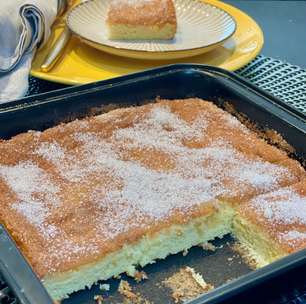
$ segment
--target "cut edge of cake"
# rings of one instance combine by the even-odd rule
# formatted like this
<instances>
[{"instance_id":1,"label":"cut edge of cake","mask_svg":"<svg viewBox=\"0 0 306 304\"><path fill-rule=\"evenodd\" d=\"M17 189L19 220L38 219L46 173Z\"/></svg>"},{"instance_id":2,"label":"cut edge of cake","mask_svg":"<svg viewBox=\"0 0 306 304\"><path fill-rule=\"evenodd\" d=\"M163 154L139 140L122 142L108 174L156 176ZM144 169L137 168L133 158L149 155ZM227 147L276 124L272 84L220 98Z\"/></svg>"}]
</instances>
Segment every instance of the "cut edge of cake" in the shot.
<instances>
[{"instance_id":1,"label":"cut edge of cake","mask_svg":"<svg viewBox=\"0 0 306 304\"><path fill-rule=\"evenodd\" d=\"M256 268L260 268L265 266L289 254L281 248L278 243L273 240L272 238L256 225L252 224L251 222L237 214L236 215L233 220L233 225L232 232L237 241L242 254L250 264Z\"/></svg>"},{"instance_id":2,"label":"cut edge of cake","mask_svg":"<svg viewBox=\"0 0 306 304\"><path fill-rule=\"evenodd\" d=\"M149 25L151 26L140 25L132 26L134 25L114 24L108 24L108 36L110 40L170 40L174 38L176 31L176 25L168 23L161 27L157 25Z\"/></svg>"},{"instance_id":3,"label":"cut edge of cake","mask_svg":"<svg viewBox=\"0 0 306 304\"><path fill-rule=\"evenodd\" d=\"M67 298L73 292L89 287L99 280L104 280L118 275L122 273L126 273L134 276L137 266L143 266L154 263L156 260L165 258L169 255L178 253L189 249L193 246L210 241L216 238L220 238L231 232L231 228L233 215L233 209L224 204L220 204L217 210L210 215L193 218L187 224L174 224L152 235L148 234L144 235L141 239L132 244L126 244L119 250L107 255L93 263L83 265L74 270L48 275L43 278L43 283L52 298L57 299Z\"/></svg>"},{"instance_id":4,"label":"cut edge of cake","mask_svg":"<svg viewBox=\"0 0 306 304\"><path fill-rule=\"evenodd\" d=\"M261 268L289 254L289 253L265 231L260 227L241 215L237 206L231 202L222 201L214 202L218 208L213 212L207 215L192 218L187 223L181 224L174 224L157 232L145 234L142 238L131 244L125 244L122 248L103 257L92 263L82 265L75 269L59 273L49 274L43 278L43 283L53 299L60 300L66 298L72 293L83 289L86 287L90 287L98 281L116 277L123 273L133 276L136 272L138 266L143 267L149 264L155 263L156 260L163 259L172 254L176 254L189 249L194 246L231 234L238 243L240 253L246 258L250 265L256 268Z\"/></svg>"}]
</instances>

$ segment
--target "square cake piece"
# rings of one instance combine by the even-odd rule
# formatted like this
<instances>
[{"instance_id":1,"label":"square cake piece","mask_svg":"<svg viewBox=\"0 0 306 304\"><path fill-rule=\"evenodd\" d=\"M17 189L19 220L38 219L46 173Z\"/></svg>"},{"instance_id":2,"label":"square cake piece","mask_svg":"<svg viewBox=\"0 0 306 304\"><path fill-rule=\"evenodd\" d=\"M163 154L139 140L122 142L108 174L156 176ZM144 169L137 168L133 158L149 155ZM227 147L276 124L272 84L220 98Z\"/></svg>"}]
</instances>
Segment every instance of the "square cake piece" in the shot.
<instances>
[{"instance_id":1,"label":"square cake piece","mask_svg":"<svg viewBox=\"0 0 306 304\"><path fill-rule=\"evenodd\" d=\"M60 125L41 132L28 132L0 142L0 221L5 225L36 272L43 281L50 295L55 299L65 298L71 293L97 282L125 272L132 274L138 265L143 266L154 261L231 232L237 206L255 196L297 183L305 178L305 172L298 162L291 159L283 152L268 144L231 115L209 102L194 98L181 100L163 100L142 106L115 110L108 113Z\"/></svg>"},{"instance_id":2,"label":"square cake piece","mask_svg":"<svg viewBox=\"0 0 306 304\"><path fill-rule=\"evenodd\" d=\"M172 0L111 0L109 8L106 23L108 30L109 39L120 40L166 40L173 39L176 33L177 27L176 14L174 5Z\"/></svg>"}]
</instances>

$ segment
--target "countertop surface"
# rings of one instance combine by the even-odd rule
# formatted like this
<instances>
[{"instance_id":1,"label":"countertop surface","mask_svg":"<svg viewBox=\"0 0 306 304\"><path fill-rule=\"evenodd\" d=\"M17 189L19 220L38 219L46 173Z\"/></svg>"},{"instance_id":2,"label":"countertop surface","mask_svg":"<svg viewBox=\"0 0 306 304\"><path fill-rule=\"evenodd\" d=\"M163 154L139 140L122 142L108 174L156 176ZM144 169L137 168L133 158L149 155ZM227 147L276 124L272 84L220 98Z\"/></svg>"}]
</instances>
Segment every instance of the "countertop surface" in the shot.
<instances>
[{"instance_id":1,"label":"countertop surface","mask_svg":"<svg viewBox=\"0 0 306 304\"><path fill-rule=\"evenodd\" d=\"M225 0L225 2L235 6L244 11L257 21L264 33L265 43L262 52L263 55L282 60L306 69L306 1L278 1L246 0Z\"/></svg>"}]
</instances>

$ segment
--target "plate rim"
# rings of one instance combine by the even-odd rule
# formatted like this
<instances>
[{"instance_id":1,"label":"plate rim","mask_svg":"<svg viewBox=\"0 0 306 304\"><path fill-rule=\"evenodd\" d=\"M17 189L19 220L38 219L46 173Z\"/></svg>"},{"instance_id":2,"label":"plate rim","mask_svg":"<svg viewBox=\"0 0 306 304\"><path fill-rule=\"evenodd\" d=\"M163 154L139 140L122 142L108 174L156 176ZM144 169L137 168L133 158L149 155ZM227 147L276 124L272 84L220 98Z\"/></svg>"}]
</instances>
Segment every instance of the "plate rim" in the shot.
<instances>
[{"instance_id":1,"label":"plate rim","mask_svg":"<svg viewBox=\"0 0 306 304\"><path fill-rule=\"evenodd\" d=\"M126 51L135 53L150 54L160 54L158 55L166 54L164 55L180 52L184 52L195 51L207 48L213 48L213 47L223 43L230 38L236 33L237 29L237 22L235 18L228 12L222 8L208 2L200 0L193 0L207 5L212 7L217 10L221 11L231 19L234 25L234 27L231 33L221 40L204 46L174 50L164 50L159 51L149 50L144 50L134 49L123 47L119 47L103 43L101 43L85 37L77 33L72 29L70 23L69 25L69 20L74 11L82 6L87 5L91 2L97 1L99 0L89 0L80 3L71 9L68 14L66 20L66 24L69 29L73 34L75 36L83 41L87 43L87 40L93 48L95 43L96 44L107 48L111 48L122 51ZM126 57L123 54L122 57ZM191 57L191 55L185 57Z\"/></svg>"}]
</instances>

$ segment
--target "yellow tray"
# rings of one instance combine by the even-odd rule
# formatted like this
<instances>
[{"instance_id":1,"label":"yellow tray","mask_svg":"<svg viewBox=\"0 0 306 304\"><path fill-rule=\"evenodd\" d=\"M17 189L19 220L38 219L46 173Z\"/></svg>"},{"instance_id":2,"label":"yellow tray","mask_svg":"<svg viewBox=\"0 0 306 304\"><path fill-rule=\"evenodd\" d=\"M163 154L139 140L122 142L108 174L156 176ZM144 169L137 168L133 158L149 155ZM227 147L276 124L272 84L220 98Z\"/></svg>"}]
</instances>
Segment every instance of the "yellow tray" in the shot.
<instances>
[{"instance_id":1,"label":"yellow tray","mask_svg":"<svg viewBox=\"0 0 306 304\"><path fill-rule=\"evenodd\" d=\"M177 63L195 63L212 65L231 70L236 70L243 66L255 58L262 48L264 40L262 31L256 22L249 16L235 7L217 0L205 0L205 1L223 9L233 16L237 23L237 29L235 34L228 41L209 52L199 56L176 60L147 61L127 58L107 54L90 47L83 43L75 37L72 37L67 46L61 59L51 71L47 72L41 72L40 66L54 41L63 29L64 25L62 21L55 24L52 34L48 42L42 49L38 51L32 65L31 74L36 77L51 81L69 84L82 84L111 78L163 65Z\"/></svg>"}]
</instances>

